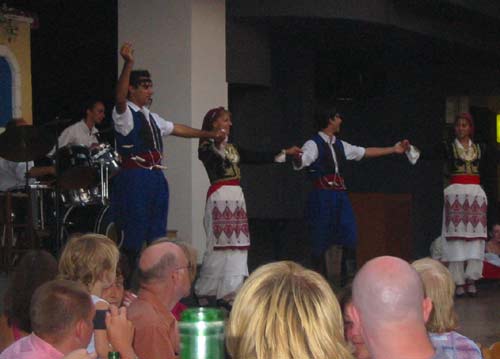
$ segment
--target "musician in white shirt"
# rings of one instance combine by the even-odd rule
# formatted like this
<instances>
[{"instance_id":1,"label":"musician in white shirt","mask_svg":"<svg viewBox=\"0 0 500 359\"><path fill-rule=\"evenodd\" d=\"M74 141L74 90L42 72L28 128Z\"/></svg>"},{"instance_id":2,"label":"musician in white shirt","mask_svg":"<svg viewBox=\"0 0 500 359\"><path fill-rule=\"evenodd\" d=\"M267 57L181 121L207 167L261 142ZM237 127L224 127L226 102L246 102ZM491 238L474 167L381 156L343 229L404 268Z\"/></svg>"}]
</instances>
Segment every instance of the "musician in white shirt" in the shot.
<instances>
[{"instance_id":1,"label":"musician in white shirt","mask_svg":"<svg viewBox=\"0 0 500 359\"><path fill-rule=\"evenodd\" d=\"M83 145L90 148L99 143L98 136L99 131L95 126L101 124L105 116L105 107L102 101L98 100L90 100L85 109L85 118L66 128L59 137L59 148L69 145Z\"/></svg>"}]
</instances>

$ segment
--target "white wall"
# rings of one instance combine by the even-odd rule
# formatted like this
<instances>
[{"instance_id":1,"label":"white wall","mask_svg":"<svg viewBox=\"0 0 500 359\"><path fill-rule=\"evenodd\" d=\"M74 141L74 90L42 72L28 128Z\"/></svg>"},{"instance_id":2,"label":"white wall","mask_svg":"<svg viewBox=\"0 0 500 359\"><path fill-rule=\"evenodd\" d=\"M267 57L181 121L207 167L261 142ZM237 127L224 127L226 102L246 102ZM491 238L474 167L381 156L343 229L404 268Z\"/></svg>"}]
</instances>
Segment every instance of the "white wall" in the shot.
<instances>
[{"instance_id":1,"label":"white wall","mask_svg":"<svg viewBox=\"0 0 500 359\"><path fill-rule=\"evenodd\" d=\"M218 106L227 106L225 23L225 0L146 0L142 1L130 0L118 0L118 40L120 44L126 41L133 42L135 49L135 68L145 68L151 70L155 92L152 110L167 119L197 128L201 128L202 118L208 109ZM202 224L206 192L209 185L206 173L201 163L197 158L198 141L172 137L164 138L167 171L165 171L170 187L170 207L168 223L168 229L176 229L180 238L194 244L202 255L205 245L205 236ZM120 58L119 72L123 64Z\"/></svg>"}]
</instances>

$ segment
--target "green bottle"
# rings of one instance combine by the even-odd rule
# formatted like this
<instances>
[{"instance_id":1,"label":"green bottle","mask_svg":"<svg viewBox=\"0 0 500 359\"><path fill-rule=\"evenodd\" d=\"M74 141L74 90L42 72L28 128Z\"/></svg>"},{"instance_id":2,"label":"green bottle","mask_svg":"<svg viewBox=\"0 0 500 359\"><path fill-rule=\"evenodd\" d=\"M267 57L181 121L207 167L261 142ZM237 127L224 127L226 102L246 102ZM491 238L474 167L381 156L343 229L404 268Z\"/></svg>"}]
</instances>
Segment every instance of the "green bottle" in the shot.
<instances>
[{"instance_id":1,"label":"green bottle","mask_svg":"<svg viewBox=\"0 0 500 359\"><path fill-rule=\"evenodd\" d=\"M120 353L118 352L117 352L112 351L108 352L108 359L120 359Z\"/></svg>"},{"instance_id":2,"label":"green bottle","mask_svg":"<svg viewBox=\"0 0 500 359\"><path fill-rule=\"evenodd\" d=\"M180 359L224 359L225 354L224 345L224 315L221 310L213 308L191 308L182 312L181 319L179 323L180 339Z\"/></svg>"}]
</instances>

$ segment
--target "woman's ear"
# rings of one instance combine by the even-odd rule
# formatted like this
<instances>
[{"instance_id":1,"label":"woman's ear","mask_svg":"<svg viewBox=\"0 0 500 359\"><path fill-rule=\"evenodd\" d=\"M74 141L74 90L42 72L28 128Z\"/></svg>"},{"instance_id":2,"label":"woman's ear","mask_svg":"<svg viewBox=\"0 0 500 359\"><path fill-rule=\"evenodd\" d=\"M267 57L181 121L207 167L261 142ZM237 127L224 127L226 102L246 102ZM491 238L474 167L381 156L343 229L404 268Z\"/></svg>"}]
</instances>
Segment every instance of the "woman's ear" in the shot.
<instances>
[{"instance_id":1,"label":"woman's ear","mask_svg":"<svg viewBox=\"0 0 500 359\"><path fill-rule=\"evenodd\" d=\"M427 324L427 320L428 321L433 308L433 304L431 299L429 297L425 297L422 303L422 307L424 318L424 320Z\"/></svg>"}]
</instances>

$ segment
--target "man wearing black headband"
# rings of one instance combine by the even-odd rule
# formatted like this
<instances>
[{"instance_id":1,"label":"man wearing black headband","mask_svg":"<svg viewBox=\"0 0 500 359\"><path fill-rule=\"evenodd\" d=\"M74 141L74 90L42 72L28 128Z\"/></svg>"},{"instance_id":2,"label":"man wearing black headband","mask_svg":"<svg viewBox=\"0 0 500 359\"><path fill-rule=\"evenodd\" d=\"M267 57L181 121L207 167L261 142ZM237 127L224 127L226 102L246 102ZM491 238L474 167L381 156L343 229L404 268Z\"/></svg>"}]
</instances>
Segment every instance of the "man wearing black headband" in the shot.
<instances>
[{"instance_id":1,"label":"man wearing black headband","mask_svg":"<svg viewBox=\"0 0 500 359\"><path fill-rule=\"evenodd\" d=\"M169 200L169 193L168 184L162 170L161 162L163 150L162 136L171 135L188 138L224 138L224 133L217 131L204 131L167 121L155 113L149 111L148 107L152 101L153 87L150 73L145 70L132 70L134 61L133 48L130 43L125 43L119 51L125 63L118 81L116 92L116 105L113 111L113 116L118 153L122 156L122 171L115 177L111 197L111 207L115 222L124 233L123 250L129 258L132 267L144 242L148 243L155 239L166 235Z\"/></svg>"},{"instance_id":2,"label":"man wearing black headband","mask_svg":"<svg viewBox=\"0 0 500 359\"><path fill-rule=\"evenodd\" d=\"M328 277L330 277L325 257L326 252L335 245L340 245L354 250L356 246L357 232L354 214L347 193L343 175L346 160L353 160L358 161L364 158L378 157L393 154L402 154L409 149L409 142L405 140L390 147L376 148L377 147L366 148L352 145L336 137L343 121L343 116L334 108L323 108L316 112L316 119L319 131L302 147L302 153L295 157L293 167L297 170L307 168L308 174L314 185L314 189L310 192L307 205L307 219L309 224L312 247L312 262L314 269ZM335 263L336 268L340 268L340 263Z\"/></svg>"}]
</instances>

